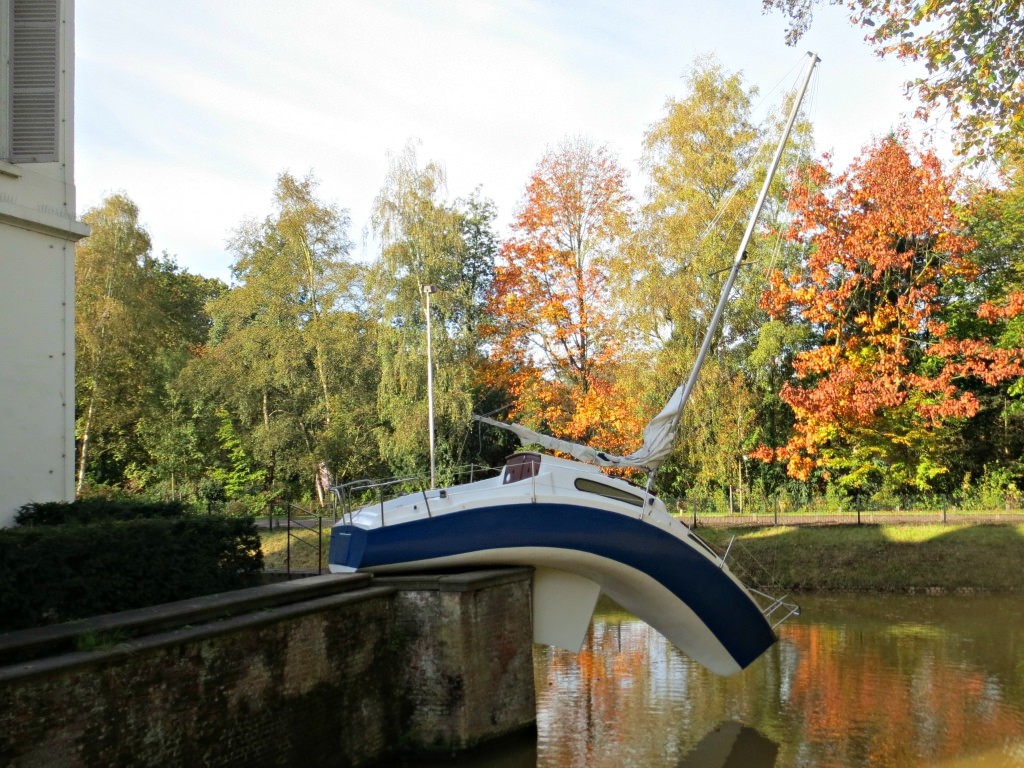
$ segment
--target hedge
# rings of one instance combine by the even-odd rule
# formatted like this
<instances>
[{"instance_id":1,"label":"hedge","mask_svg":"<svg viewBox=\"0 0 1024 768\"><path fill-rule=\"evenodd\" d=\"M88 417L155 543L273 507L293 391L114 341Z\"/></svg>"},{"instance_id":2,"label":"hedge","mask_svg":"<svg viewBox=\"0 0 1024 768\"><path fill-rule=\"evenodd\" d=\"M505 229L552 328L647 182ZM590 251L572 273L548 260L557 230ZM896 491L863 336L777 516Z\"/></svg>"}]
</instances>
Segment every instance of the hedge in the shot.
<instances>
[{"instance_id":1,"label":"hedge","mask_svg":"<svg viewBox=\"0 0 1024 768\"><path fill-rule=\"evenodd\" d=\"M19 509L15 517L16 524L21 526L44 525L61 525L77 523L84 524L117 520L132 520L146 518L163 518L174 519L184 517L188 511L181 502L154 502L114 501L97 498L93 499L77 500L73 502L33 502L25 505Z\"/></svg>"},{"instance_id":2,"label":"hedge","mask_svg":"<svg viewBox=\"0 0 1024 768\"><path fill-rule=\"evenodd\" d=\"M38 525L0 530L0 631L8 631L163 603L259 584L262 562L260 539L253 519L213 516L117 520L91 525Z\"/></svg>"}]
</instances>

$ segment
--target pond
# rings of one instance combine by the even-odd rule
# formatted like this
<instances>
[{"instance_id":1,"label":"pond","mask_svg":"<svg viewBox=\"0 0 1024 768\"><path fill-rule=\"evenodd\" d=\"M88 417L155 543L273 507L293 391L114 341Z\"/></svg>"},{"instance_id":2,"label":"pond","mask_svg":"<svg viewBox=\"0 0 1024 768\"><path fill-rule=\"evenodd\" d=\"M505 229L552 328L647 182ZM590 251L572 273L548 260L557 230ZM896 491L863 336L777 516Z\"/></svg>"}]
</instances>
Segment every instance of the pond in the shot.
<instances>
[{"instance_id":1,"label":"pond","mask_svg":"<svg viewBox=\"0 0 1024 768\"><path fill-rule=\"evenodd\" d=\"M486 753L464 756L446 765L585 767L656 766L774 768L807 767L936 768L1024 768L1024 598L992 596L846 596L802 597L803 614L780 627L780 642L741 675L718 678L684 656L647 625L611 604L601 604L580 654L536 646L537 738L506 743Z\"/></svg>"}]
</instances>

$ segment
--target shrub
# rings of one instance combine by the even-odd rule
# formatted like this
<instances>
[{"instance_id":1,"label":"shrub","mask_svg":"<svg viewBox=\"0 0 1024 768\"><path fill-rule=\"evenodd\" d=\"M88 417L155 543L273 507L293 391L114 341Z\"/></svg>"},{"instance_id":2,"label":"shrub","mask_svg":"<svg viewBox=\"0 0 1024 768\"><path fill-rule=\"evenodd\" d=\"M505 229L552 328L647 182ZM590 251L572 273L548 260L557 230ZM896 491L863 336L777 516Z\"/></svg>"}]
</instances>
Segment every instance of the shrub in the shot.
<instances>
[{"instance_id":1,"label":"shrub","mask_svg":"<svg viewBox=\"0 0 1024 768\"><path fill-rule=\"evenodd\" d=\"M77 500L73 502L33 502L25 505L18 510L15 519L16 524L22 526L80 524L153 518L175 519L183 517L187 512L187 508L180 502L142 502L126 500L112 500L99 498Z\"/></svg>"},{"instance_id":2,"label":"shrub","mask_svg":"<svg viewBox=\"0 0 1024 768\"><path fill-rule=\"evenodd\" d=\"M114 520L102 524L38 525L0 530L0 630L6 631L162 603L256 585L263 567L259 536L252 519L207 516Z\"/></svg>"}]
</instances>

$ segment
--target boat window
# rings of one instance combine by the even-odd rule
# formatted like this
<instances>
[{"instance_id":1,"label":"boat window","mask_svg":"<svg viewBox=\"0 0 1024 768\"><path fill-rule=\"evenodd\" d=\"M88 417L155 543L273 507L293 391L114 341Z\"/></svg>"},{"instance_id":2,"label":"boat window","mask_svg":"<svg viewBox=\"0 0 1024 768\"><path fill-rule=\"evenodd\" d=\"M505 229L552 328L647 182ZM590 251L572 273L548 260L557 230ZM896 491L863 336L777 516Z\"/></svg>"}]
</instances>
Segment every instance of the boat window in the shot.
<instances>
[{"instance_id":1,"label":"boat window","mask_svg":"<svg viewBox=\"0 0 1024 768\"><path fill-rule=\"evenodd\" d=\"M584 478L577 478L575 481L575 486L577 490L597 494L609 498L622 501L638 507L644 507L644 500L640 497L619 488Z\"/></svg>"},{"instance_id":2,"label":"boat window","mask_svg":"<svg viewBox=\"0 0 1024 768\"><path fill-rule=\"evenodd\" d=\"M536 476L538 472L541 461L541 456L536 453L525 452L514 454L507 459L506 465L503 476L503 484L508 484Z\"/></svg>"}]
</instances>

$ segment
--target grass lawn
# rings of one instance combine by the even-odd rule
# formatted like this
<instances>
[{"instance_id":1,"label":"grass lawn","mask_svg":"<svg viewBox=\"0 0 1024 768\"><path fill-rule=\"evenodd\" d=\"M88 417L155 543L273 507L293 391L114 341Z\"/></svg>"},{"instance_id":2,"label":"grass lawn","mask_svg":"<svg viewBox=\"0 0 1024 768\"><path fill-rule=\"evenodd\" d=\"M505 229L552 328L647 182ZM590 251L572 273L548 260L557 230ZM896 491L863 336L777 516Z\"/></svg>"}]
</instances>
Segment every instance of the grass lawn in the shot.
<instances>
[{"instance_id":1,"label":"grass lawn","mask_svg":"<svg viewBox=\"0 0 1024 768\"><path fill-rule=\"evenodd\" d=\"M1024 591L1024 525L932 525L783 527L742 530L699 529L700 536L723 549L733 535L737 536L729 558L730 566L753 585L786 590L932 592L982 591L1003 592Z\"/></svg>"},{"instance_id":2,"label":"grass lawn","mask_svg":"<svg viewBox=\"0 0 1024 768\"><path fill-rule=\"evenodd\" d=\"M318 566L317 535L315 530L299 530L293 529L290 544L292 570L316 570ZM287 570L289 542L288 532L282 529L261 530L262 547L264 558L264 569L270 571ZM324 523L322 533L321 568L326 573L327 565L328 548L330 537L330 520Z\"/></svg>"}]
</instances>

